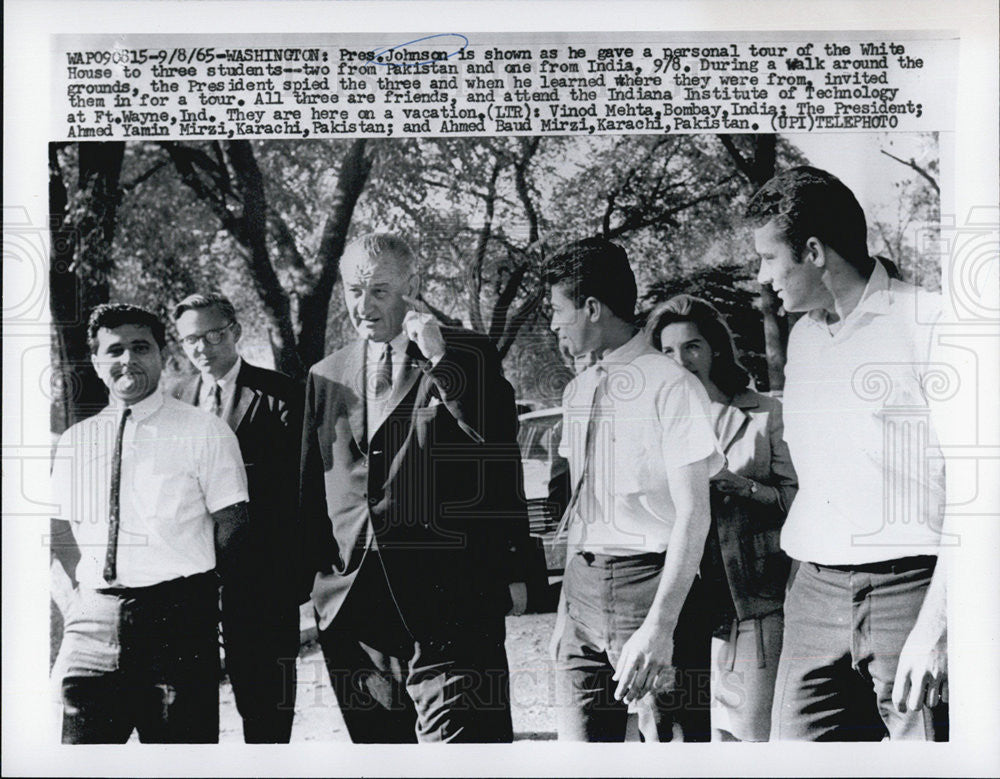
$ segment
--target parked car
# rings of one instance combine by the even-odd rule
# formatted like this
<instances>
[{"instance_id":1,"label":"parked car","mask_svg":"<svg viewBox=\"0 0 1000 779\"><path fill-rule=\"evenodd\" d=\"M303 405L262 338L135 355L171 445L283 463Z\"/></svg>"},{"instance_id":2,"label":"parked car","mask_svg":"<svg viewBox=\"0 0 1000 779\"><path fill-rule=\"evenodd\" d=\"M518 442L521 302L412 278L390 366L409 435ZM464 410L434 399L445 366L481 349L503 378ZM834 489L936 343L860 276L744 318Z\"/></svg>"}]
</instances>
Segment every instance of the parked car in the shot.
<instances>
[{"instance_id":1,"label":"parked car","mask_svg":"<svg viewBox=\"0 0 1000 779\"><path fill-rule=\"evenodd\" d=\"M529 581L529 606L534 610L546 610L551 594L548 585L560 580L565 566L566 552L565 538L556 541L555 534L571 489L567 461L558 454L562 428L562 407L553 407L521 414L518 437L524 472L524 491L527 502L530 532L535 542L537 564L533 573L533 581Z\"/></svg>"}]
</instances>

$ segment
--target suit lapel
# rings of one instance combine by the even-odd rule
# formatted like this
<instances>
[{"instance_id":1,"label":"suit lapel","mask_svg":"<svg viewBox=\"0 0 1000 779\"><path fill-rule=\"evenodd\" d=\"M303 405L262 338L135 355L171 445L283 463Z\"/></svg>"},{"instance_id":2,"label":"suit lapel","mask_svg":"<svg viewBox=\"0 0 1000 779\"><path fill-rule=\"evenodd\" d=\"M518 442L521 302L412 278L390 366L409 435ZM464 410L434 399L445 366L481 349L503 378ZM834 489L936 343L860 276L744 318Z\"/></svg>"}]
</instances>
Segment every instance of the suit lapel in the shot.
<instances>
[{"instance_id":1,"label":"suit lapel","mask_svg":"<svg viewBox=\"0 0 1000 779\"><path fill-rule=\"evenodd\" d=\"M365 340L357 340L347 354L344 365L343 383L354 391L346 393L345 401L347 408L347 414L350 427L355 440L362 451L367 451L366 426L366 415L365 344Z\"/></svg>"},{"instance_id":2,"label":"suit lapel","mask_svg":"<svg viewBox=\"0 0 1000 779\"><path fill-rule=\"evenodd\" d=\"M393 413L400 403L408 394L415 383L422 373L417 367L411 357L408 354L404 359L403 367L399 379L393 386L392 391L385 407L385 417L388 418Z\"/></svg>"},{"instance_id":3,"label":"suit lapel","mask_svg":"<svg viewBox=\"0 0 1000 779\"><path fill-rule=\"evenodd\" d=\"M719 437L720 446L725 454L734 441L750 421L750 416L743 409L732 405L726 407L720 420Z\"/></svg>"},{"instance_id":4,"label":"suit lapel","mask_svg":"<svg viewBox=\"0 0 1000 779\"><path fill-rule=\"evenodd\" d=\"M756 397L750 392L744 392L735 396L732 401L726 408L721 418L718 432L719 440L723 453L727 453L732 444L743 432L751 420L748 409L758 408L759 403Z\"/></svg>"},{"instance_id":5,"label":"suit lapel","mask_svg":"<svg viewBox=\"0 0 1000 779\"><path fill-rule=\"evenodd\" d=\"M259 391L247 385L249 378L248 365L244 360L237 375L234 400L226 421L232 430L237 431L249 412L256 398L260 395Z\"/></svg>"},{"instance_id":6,"label":"suit lapel","mask_svg":"<svg viewBox=\"0 0 1000 779\"><path fill-rule=\"evenodd\" d=\"M385 404L382 417L373 421L374 423L369 425L372 439L388 418L393 415L400 403L407 397L414 385L423 373L416 364L413 357L407 353L398 380L394 382L391 393ZM367 409L367 398L365 404Z\"/></svg>"}]
</instances>

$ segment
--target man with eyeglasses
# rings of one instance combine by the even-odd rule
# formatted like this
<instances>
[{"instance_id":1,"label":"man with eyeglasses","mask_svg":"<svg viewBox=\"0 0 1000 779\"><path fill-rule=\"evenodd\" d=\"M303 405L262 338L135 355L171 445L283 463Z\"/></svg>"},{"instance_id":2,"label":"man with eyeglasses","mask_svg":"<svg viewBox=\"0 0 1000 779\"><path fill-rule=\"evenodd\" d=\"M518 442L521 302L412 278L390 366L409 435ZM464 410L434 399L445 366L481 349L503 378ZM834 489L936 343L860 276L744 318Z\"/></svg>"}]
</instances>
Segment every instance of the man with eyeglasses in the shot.
<instances>
[{"instance_id":1,"label":"man with eyeglasses","mask_svg":"<svg viewBox=\"0 0 1000 779\"><path fill-rule=\"evenodd\" d=\"M223 586L222 619L226 664L243 724L245 743L287 743L290 739L295 697L295 663L299 647L298 602L295 585L297 466L303 395L299 384L282 373L252 365L241 358L236 347L242 331L232 304L222 293L192 294L176 305L173 315L181 345L199 373L173 388L172 394L225 420L238 438L250 490L249 563L237 586Z\"/></svg>"}]
</instances>

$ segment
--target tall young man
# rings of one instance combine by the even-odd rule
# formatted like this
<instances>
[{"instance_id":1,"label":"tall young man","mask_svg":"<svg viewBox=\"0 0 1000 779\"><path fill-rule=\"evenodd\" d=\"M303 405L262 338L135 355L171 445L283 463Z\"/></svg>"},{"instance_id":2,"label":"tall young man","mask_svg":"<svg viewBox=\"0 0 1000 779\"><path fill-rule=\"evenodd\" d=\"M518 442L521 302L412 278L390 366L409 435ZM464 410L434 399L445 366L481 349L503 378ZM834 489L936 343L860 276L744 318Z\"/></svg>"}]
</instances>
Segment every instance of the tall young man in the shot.
<instances>
[{"instance_id":1,"label":"tall young man","mask_svg":"<svg viewBox=\"0 0 1000 779\"><path fill-rule=\"evenodd\" d=\"M948 710L940 704L946 689L945 581L942 566L936 568L944 506L944 473L925 392L932 343L932 324L940 310L940 299L890 276L867 252L865 215L853 194L837 177L813 167L797 167L773 177L747 207L761 264L758 281L771 284L788 312L804 312L791 331L785 374L785 435L799 479L799 490L782 531L781 547L800 564L786 598L784 640L772 712L771 739L821 740L946 739Z\"/></svg>"}]
</instances>

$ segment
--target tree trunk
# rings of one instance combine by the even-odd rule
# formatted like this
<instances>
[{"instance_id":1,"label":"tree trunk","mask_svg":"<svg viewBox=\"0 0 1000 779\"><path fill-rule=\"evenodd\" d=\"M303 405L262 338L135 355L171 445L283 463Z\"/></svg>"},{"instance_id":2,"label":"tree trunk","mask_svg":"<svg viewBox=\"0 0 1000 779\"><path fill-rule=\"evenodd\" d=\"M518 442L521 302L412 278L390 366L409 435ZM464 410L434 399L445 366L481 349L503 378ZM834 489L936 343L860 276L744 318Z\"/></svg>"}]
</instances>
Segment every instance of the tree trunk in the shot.
<instances>
[{"instance_id":1,"label":"tree trunk","mask_svg":"<svg viewBox=\"0 0 1000 779\"><path fill-rule=\"evenodd\" d=\"M295 347L295 337L292 322L290 301L275 272L269 256L267 244L267 206L263 183L263 178L249 141L237 140L227 142L227 153L243 197L243 209L242 230L247 250L248 269L264 309L270 343L277 370L300 378L304 372Z\"/></svg>"},{"instance_id":2,"label":"tree trunk","mask_svg":"<svg viewBox=\"0 0 1000 779\"><path fill-rule=\"evenodd\" d=\"M787 354L788 323L785 317L779 316L780 302L770 285L760 285L760 309L762 316L769 386L763 389L773 392L782 390L784 385L784 370ZM729 135L721 134L719 138L729 153L737 167L756 191L775 174L777 151L777 137L772 134L760 134L753 136L753 158L748 160L742 155Z\"/></svg>"},{"instance_id":3,"label":"tree trunk","mask_svg":"<svg viewBox=\"0 0 1000 779\"><path fill-rule=\"evenodd\" d=\"M109 300L112 265L112 246L121 194L120 179L125 147L123 142L80 142L78 146L78 188L75 194L69 195L59 165L55 146L50 147L50 176L49 197L51 245L49 278L50 288L50 310L53 328L51 427L53 432L60 433L74 423L95 413L107 403L107 391L93 370L87 338L87 318L94 307ZM82 215L77 222L72 219L74 212Z\"/></svg>"},{"instance_id":4,"label":"tree trunk","mask_svg":"<svg viewBox=\"0 0 1000 779\"><path fill-rule=\"evenodd\" d=\"M372 162L366 154L367 139L357 139L351 144L344 159L317 255L320 271L315 283L300 296L295 331L298 337L298 358L305 369L322 359L325 354L325 338L331 293L339 274L339 261L344 249L355 206L367 182Z\"/></svg>"}]
</instances>

